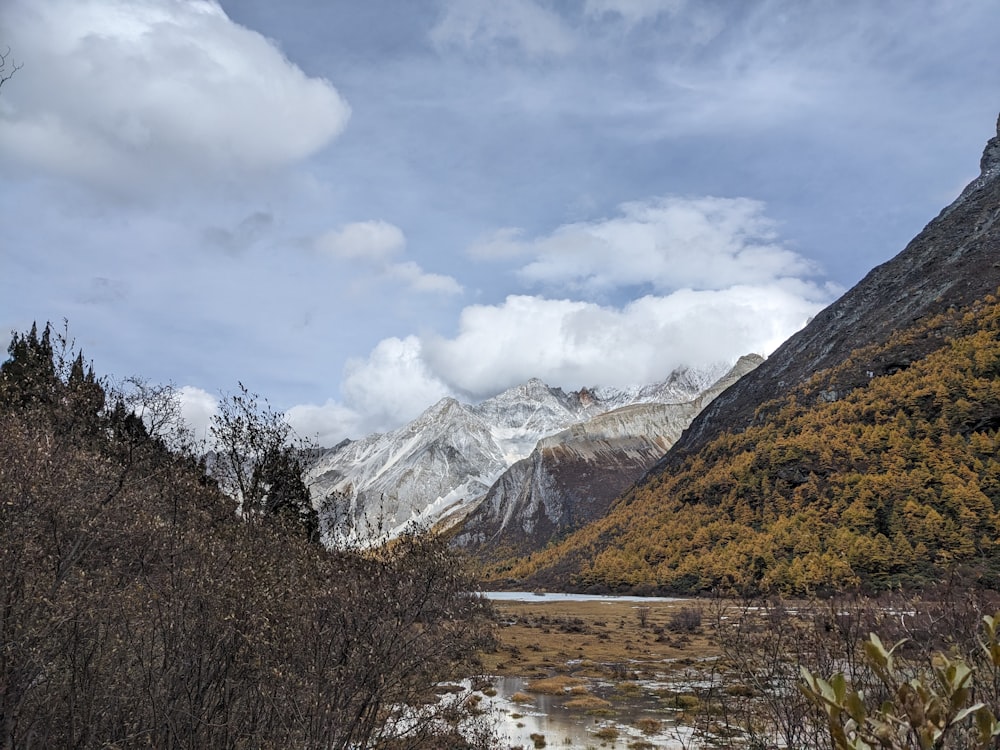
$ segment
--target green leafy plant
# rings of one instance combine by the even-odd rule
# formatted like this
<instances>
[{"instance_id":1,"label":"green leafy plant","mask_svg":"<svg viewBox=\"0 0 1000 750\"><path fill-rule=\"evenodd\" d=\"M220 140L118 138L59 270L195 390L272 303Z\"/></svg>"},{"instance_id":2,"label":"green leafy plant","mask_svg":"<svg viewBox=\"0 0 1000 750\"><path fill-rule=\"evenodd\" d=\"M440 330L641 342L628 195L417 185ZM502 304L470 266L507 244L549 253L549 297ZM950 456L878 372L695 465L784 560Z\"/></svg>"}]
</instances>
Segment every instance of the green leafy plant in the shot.
<instances>
[{"instance_id":1,"label":"green leafy plant","mask_svg":"<svg viewBox=\"0 0 1000 750\"><path fill-rule=\"evenodd\" d=\"M975 697L990 690L979 682L994 679L1000 666L999 614L983 616L983 637L980 653L971 655L936 653L929 668L915 668L899 655L903 640L888 649L874 632L864 646L864 661L884 689L882 700L853 688L842 672L824 680L803 666L801 691L826 714L830 738L836 750L872 750L879 747L894 750L984 749L995 745L995 738L1000 737L1000 725L992 709Z\"/></svg>"}]
</instances>

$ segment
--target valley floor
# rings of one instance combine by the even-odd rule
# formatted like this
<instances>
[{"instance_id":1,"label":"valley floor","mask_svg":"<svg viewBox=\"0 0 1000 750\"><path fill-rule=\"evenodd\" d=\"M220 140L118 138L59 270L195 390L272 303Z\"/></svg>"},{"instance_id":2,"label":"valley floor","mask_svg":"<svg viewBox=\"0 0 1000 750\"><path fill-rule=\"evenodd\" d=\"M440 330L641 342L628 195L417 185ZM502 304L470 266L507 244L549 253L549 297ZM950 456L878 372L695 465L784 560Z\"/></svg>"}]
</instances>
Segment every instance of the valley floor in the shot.
<instances>
[{"instance_id":1,"label":"valley floor","mask_svg":"<svg viewBox=\"0 0 1000 750\"><path fill-rule=\"evenodd\" d=\"M484 656L485 672L498 676L492 708L499 713L500 724L512 747L551 745L569 748L612 747L647 748L676 748L691 731L685 726L689 713L698 708L697 688L712 682L719 651L710 627L702 626L703 608L709 604L695 600L589 600L551 601L494 601L500 616L499 647Z\"/></svg>"},{"instance_id":2,"label":"valley floor","mask_svg":"<svg viewBox=\"0 0 1000 750\"><path fill-rule=\"evenodd\" d=\"M704 627L695 623L704 605L697 600L668 600L593 601L494 601L500 615L499 646L496 652L484 655L487 671L493 674L526 677L545 677L558 673L595 677L622 675L621 665L628 665L628 671L641 674L661 673L666 667L687 665L718 655L719 649ZM678 623L687 617L687 625Z\"/></svg>"}]
</instances>

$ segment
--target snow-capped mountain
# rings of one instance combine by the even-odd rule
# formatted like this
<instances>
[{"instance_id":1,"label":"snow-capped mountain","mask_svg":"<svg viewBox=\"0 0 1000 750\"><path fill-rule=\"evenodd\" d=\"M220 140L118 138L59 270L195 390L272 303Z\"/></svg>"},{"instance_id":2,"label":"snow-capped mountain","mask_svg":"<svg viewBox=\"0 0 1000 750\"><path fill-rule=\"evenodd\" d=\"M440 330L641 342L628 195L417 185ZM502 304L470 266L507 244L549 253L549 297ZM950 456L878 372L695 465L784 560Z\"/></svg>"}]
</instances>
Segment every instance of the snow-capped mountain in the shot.
<instances>
[{"instance_id":1,"label":"snow-capped mountain","mask_svg":"<svg viewBox=\"0 0 1000 750\"><path fill-rule=\"evenodd\" d=\"M624 389L596 388L567 393L534 379L472 406L447 397L428 409L414 421L390 433L374 434L355 442L346 442L319 455L306 476L316 505L327 515L326 522L344 533L363 520L372 523L376 520L392 535L413 522L429 526L466 516L510 467L533 453L539 441L617 409L638 404L670 404L682 406L685 416L699 396L730 369L727 363L699 370L681 369L659 384Z\"/></svg>"}]
</instances>

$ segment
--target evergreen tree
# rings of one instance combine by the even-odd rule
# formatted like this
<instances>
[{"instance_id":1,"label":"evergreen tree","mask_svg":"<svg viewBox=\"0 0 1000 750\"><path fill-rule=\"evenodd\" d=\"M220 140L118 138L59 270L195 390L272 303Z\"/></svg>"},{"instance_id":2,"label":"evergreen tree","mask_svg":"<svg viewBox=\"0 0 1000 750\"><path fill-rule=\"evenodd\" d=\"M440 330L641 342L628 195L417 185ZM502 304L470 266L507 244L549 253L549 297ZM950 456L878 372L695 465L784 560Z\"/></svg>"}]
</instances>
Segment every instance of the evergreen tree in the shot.
<instances>
[{"instance_id":1,"label":"evergreen tree","mask_svg":"<svg viewBox=\"0 0 1000 750\"><path fill-rule=\"evenodd\" d=\"M51 326L47 323L41 335L38 335L37 325L33 323L30 332L26 335L14 332L8 350L9 358L0 367L0 406L7 408L21 408L52 403L56 397L58 381L51 338Z\"/></svg>"}]
</instances>

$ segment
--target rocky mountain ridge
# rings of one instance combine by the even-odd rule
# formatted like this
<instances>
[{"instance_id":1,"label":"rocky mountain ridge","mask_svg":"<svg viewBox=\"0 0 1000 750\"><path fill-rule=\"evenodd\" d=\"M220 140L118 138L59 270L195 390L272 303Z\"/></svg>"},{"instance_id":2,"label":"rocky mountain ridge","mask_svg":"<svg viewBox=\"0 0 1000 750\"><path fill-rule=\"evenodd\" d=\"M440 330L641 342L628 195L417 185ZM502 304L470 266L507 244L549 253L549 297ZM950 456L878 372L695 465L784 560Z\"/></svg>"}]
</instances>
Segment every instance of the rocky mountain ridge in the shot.
<instances>
[{"instance_id":1,"label":"rocky mountain ridge","mask_svg":"<svg viewBox=\"0 0 1000 750\"><path fill-rule=\"evenodd\" d=\"M873 269L855 286L820 313L768 357L767 361L706 408L653 472L670 470L706 445L713 436L725 431L739 431L767 416L757 410L761 404L782 396L817 373L838 365L855 349L884 343L893 332L954 306L964 306L996 291L1000 272L1000 117L996 135L987 142L980 164L981 174L895 257ZM893 361L861 363L850 382L841 383L841 393L876 376L908 364L938 345L931 340L897 353Z\"/></svg>"},{"instance_id":2,"label":"rocky mountain ridge","mask_svg":"<svg viewBox=\"0 0 1000 750\"><path fill-rule=\"evenodd\" d=\"M742 357L728 373L690 400L671 403L636 403L610 410L540 440L529 456L513 464L495 483L461 523L454 542L480 557L497 558L511 554L522 554L544 547L548 542L604 515L616 497L638 479L666 452L705 405L764 360L755 354Z\"/></svg>"},{"instance_id":3,"label":"rocky mountain ridge","mask_svg":"<svg viewBox=\"0 0 1000 750\"><path fill-rule=\"evenodd\" d=\"M701 369L681 368L661 383L631 388L590 388L568 393L534 379L477 404L463 404L452 398L441 399L412 422L396 430L345 443L320 453L306 475L316 505L325 509L326 524L342 531L367 523L377 523L392 535L414 522L427 526L447 526L464 517L512 465L529 456L540 441L612 411L643 404L670 405L671 418L678 426L667 429L671 442L695 412L692 404L731 368L723 363ZM643 469L668 446L662 435L650 435L656 455L650 459L646 448L641 462ZM664 430L664 420L654 420L657 430Z\"/></svg>"}]
</instances>

